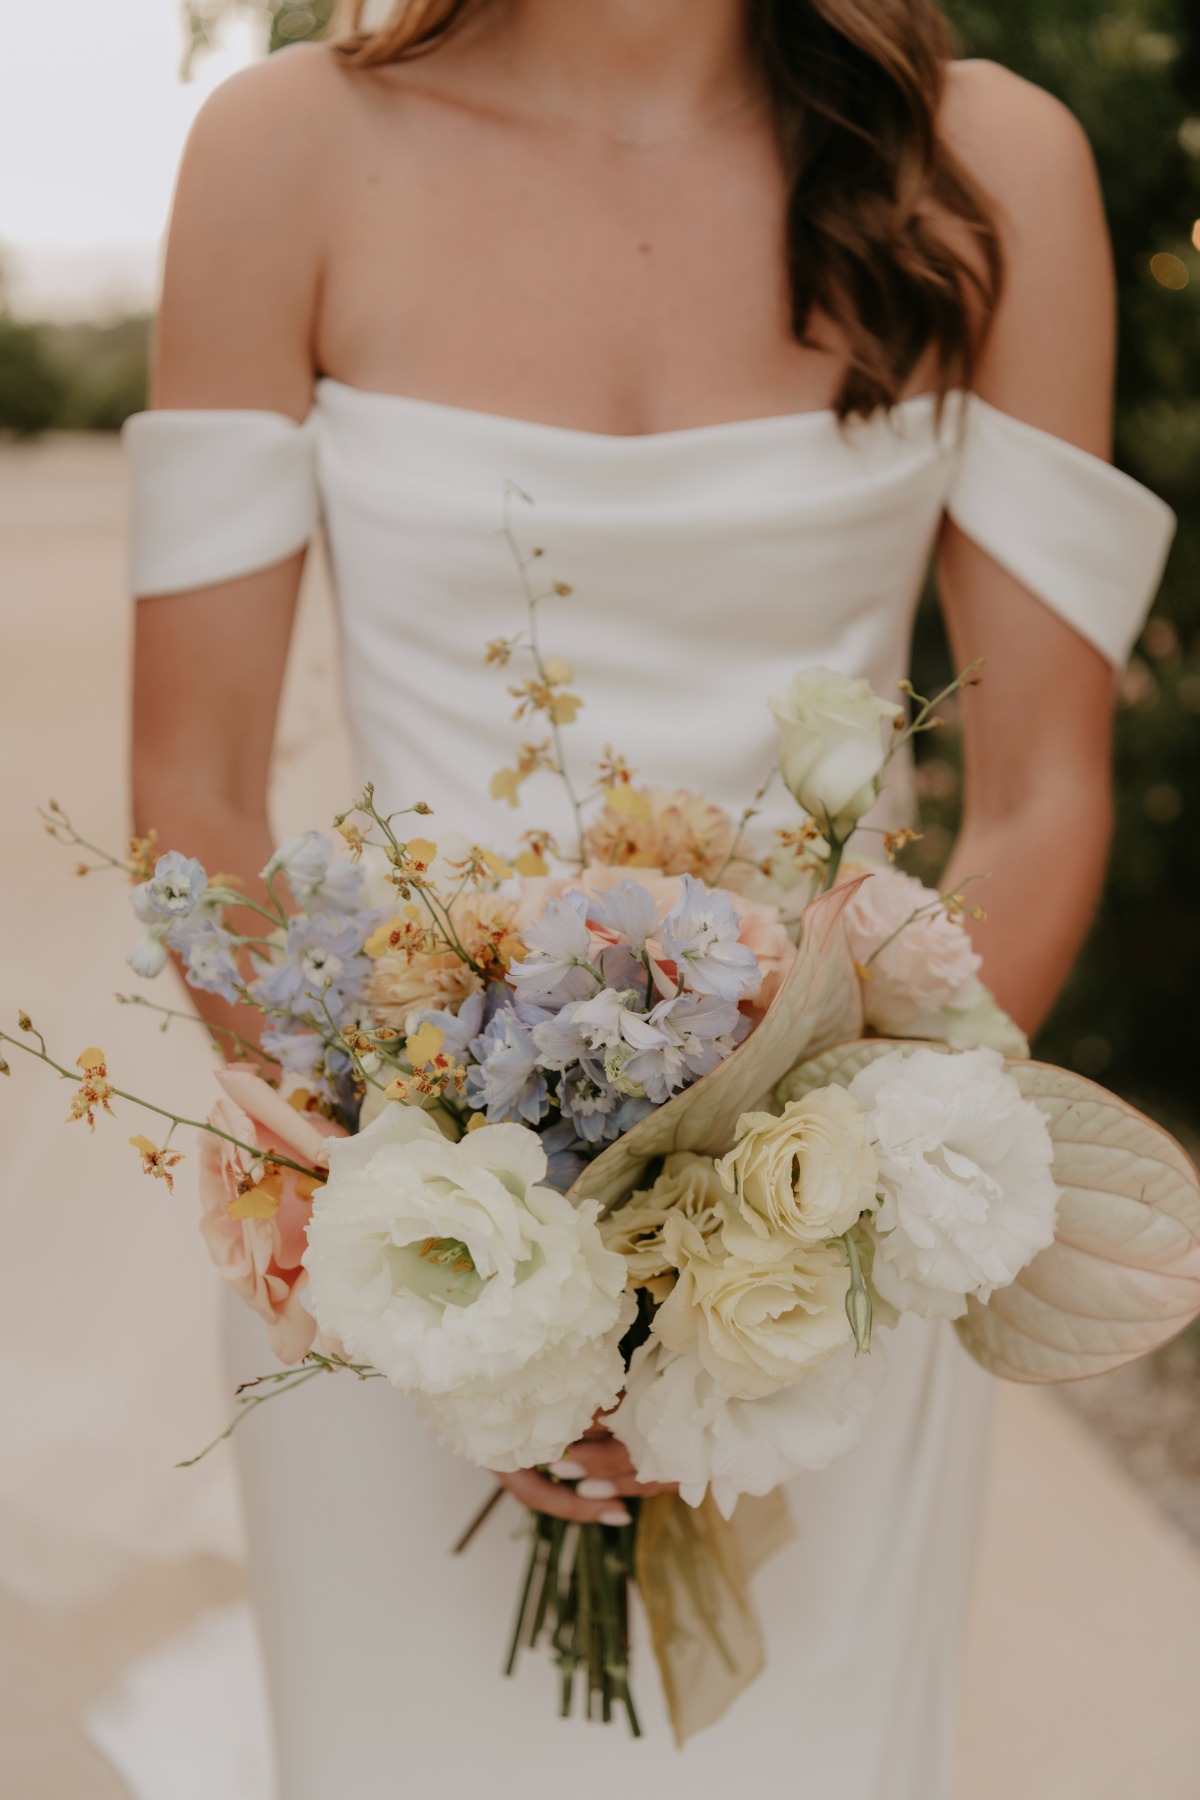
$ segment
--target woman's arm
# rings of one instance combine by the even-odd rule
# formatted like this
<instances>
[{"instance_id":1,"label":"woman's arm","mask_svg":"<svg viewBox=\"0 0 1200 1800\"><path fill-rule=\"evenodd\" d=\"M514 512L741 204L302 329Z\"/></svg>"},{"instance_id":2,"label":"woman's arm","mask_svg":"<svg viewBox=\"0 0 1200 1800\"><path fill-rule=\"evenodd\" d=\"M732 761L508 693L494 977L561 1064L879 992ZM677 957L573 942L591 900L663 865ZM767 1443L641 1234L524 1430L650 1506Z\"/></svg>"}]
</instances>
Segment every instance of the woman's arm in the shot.
<instances>
[{"instance_id":1,"label":"woman's arm","mask_svg":"<svg viewBox=\"0 0 1200 1800\"><path fill-rule=\"evenodd\" d=\"M950 887L981 872L991 878L971 891L989 916L972 930L985 960L984 976L1001 1003L1028 1032L1042 1023L1080 948L1101 890L1111 832L1111 727L1114 673L1104 657L949 523L939 549L939 578L943 610L956 668L984 658L981 683L964 695L965 804L963 826L945 882ZM965 64L954 70L944 123L947 137L996 206L1007 258L1006 288L984 348L974 387L992 405L1102 457L1109 453L1114 350L1113 278L1104 212L1089 147L1079 125L1055 100L993 65Z\"/></svg>"},{"instance_id":2,"label":"woman's arm","mask_svg":"<svg viewBox=\"0 0 1200 1800\"><path fill-rule=\"evenodd\" d=\"M287 51L278 63L249 70L214 93L196 123L184 157L173 210L153 369L152 404L158 408L246 408L279 412L300 421L309 410L314 376L310 346L319 279L320 212L312 87L325 76L311 55ZM303 561L301 553L265 571L192 592L142 598L137 608L132 745L132 793L136 829L157 828L162 846L196 855L209 870L244 875L251 891L272 847L265 805L276 718ZM217 998L196 992L195 1003L210 1023L229 1024L235 1011ZM247 1009L235 1028L255 1039L263 1022Z\"/></svg>"}]
</instances>

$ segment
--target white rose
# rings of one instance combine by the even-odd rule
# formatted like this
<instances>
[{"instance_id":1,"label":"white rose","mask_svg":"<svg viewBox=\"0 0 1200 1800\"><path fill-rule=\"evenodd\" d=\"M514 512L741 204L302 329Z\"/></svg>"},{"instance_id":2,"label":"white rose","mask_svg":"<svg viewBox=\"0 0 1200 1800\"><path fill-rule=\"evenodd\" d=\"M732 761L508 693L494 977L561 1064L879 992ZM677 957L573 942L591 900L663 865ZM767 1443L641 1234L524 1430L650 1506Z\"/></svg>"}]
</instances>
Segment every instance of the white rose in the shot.
<instances>
[{"instance_id":1,"label":"white rose","mask_svg":"<svg viewBox=\"0 0 1200 1800\"><path fill-rule=\"evenodd\" d=\"M939 893L897 869L880 868L852 895L843 915L850 950L864 973L863 994L866 1022L882 1036L944 1036L944 1008L966 1011L976 1006L985 993L977 978L982 961L962 923L946 915Z\"/></svg>"},{"instance_id":2,"label":"white rose","mask_svg":"<svg viewBox=\"0 0 1200 1800\"><path fill-rule=\"evenodd\" d=\"M852 1337L844 1303L850 1282L848 1263L841 1247L759 1239L727 1204L721 1234L706 1239L687 1219L668 1220L664 1234L667 1256L678 1271L677 1283L654 1317L654 1332L669 1350L696 1355L711 1376L729 1395L756 1399L789 1384L813 1364L829 1356Z\"/></svg>"},{"instance_id":3,"label":"white rose","mask_svg":"<svg viewBox=\"0 0 1200 1800\"><path fill-rule=\"evenodd\" d=\"M765 1495L801 1470L823 1469L858 1443L873 1399L886 1378L887 1363L879 1334L869 1354L857 1357L851 1344L810 1368L788 1387L756 1400L729 1397L695 1355L673 1355L653 1338L634 1353L621 1404L608 1423L616 1436L625 1444L641 1480L676 1482L686 1503L699 1506L709 1488L722 1515L730 1518L740 1494Z\"/></svg>"},{"instance_id":4,"label":"white rose","mask_svg":"<svg viewBox=\"0 0 1200 1800\"><path fill-rule=\"evenodd\" d=\"M773 696L768 704L780 730L780 768L784 781L801 806L821 825L828 824L838 839L844 839L858 819L875 803L886 756L881 725L900 716L902 708L877 696L866 680L849 678L821 667L798 672L785 692Z\"/></svg>"},{"instance_id":5,"label":"white rose","mask_svg":"<svg viewBox=\"0 0 1200 1800\"><path fill-rule=\"evenodd\" d=\"M612 1398L616 1350L624 1318L625 1263L600 1242L594 1202L577 1207L543 1183L547 1158L537 1135L516 1124L484 1127L451 1144L421 1109L393 1105L360 1134L331 1145L329 1182L315 1195L306 1254L312 1309L324 1333L342 1343L352 1358L369 1363L400 1388L456 1399L473 1392L483 1411L497 1392L508 1408L511 1441L557 1435L535 1417L542 1406L584 1420ZM491 1451L476 1454L466 1437L462 1453L487 1462ZM610 1354L601 1355L595 1340L605 1340Z\"/></svg>"},{"instance_id":6,"label":"white rose","mask_svg":"<svg viewBox=\"0 0 1200 1800\"><path fill-rule=\"evenodd\" d=\"M926 1316L961 1317L970 1293L985 1301L996 1289L1009 1285L1034 1256L1053 1241L1058 1192L1052 1173L1053 1148L1047 1124L1036 1104L1024 1098L997 1051L981 1048L955 1053L924 1048L885 1053L858 1073L849 1090L869 1113L883 1202L872 1222L877 1239L872 1278L886 1302Z\"/></svg>"},{"instance_id":7,"label":"white rose","mask_svg":"<svg viewBox=\"0 0 1200 1800\"><path fill-rule=\"evenodd\" d=\"M673 1267L665 1251L664 1229L669 1218L676 1215L691 1221L705 1238L720 1228L725 1191L712 1158L679 1151L666 1157L661 1172L650 1188L635 1192L599 1225L604 1245L624 1258L629 1282L639 1285L664 1275Z\"/></svg>"},{"instance_id":8,"label":"white rose","mask_svg":"<svg viewBox=\"0 0 1200 1800\"><path fill-rule=\"evenodd\" d=\"M716 1166L725 1187L735 1195L742 1218L760 1238L784 1234L802 1243L815 1244L843 1235L875 1201L875 1157L867 1139L865 1114L843 1086L812 1091L802 1099L788 1103L780 1116L759 1112L743 1114L738 1120L736 1145Z\"/></svg>"}]
</instances>

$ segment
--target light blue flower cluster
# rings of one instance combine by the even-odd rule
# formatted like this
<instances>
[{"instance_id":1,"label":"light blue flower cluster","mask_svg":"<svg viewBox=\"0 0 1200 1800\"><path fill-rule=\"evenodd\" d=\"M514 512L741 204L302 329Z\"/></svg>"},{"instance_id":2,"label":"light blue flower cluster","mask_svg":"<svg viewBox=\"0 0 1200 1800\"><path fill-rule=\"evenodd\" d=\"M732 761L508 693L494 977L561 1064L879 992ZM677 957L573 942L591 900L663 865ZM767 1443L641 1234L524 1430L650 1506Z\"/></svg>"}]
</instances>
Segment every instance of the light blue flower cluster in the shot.
<instances>
[{"instance_id":1,"label":"light blue flower cluster","mask_svg":"<svg viewBox=\"0 0 1200 1800\"><path fill-rule=\"evenodd\" d=\"M571 892L549 902L541 918L521 932L528 954L510 967L506 982L473 994L456 1014L425 1009L412 1022L431 1023L444 1033L443 1050L466 1068L465 1103L492 1123L519 1122L542 1132L551 1156L551 1178L567 1186L584 1163L655 1108L717 1066L749 1030L738 1003L758 989L762 975L752 951L739 942L739 920L730 897L684 875L681 897L663 918L649 890L630 877L602 897Z\"/></svg>"},{"instance_id":2,"label":"light blue flower cluster","mask_svg":"<svg viewBox=\"0 0 1200 1800\"><path fill-rule=\"evenodd\" d=\"M348 1057L322 1040L352 1021L363 1002L371 967L362 946L382 915L364 906L362 869L335 857L328 838L311 830L281 844L261 873L277 905L263 920L260 936L233 933L224 923L225 909L239 906L237 893L213 886L199 861L170 851L158 859L153 876L132 890L133 911L145 929L127 960L138 975L154 978L166 966L169 951L178 955L188 984L232 1002L248 998L274 1020L263 1045L288 1071L303 1074L321 1094L332 1099L351 1071ZM276 878L282 878L297 910L287 917L276 892ZM249 949L254 971L249 980L238 956Z\"/></svg>"}]
</instances>

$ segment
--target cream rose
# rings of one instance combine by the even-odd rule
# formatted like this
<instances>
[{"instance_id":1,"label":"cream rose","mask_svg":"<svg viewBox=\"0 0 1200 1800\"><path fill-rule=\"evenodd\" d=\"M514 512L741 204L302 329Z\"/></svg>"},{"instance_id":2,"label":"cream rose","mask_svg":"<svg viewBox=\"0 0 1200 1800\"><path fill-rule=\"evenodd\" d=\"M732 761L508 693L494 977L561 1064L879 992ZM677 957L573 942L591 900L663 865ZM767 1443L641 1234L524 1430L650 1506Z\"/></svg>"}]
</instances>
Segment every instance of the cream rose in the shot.
<instances>
[{"instance_id":1,"label":"cream rose","mask_svg":"<svg viewBox=\"0 0 1200 1800\"><path fill-rule=\"evenodd\" d=\"M546 1155L536 1134L510 1123L477 1130L451 1144L421 1110L392 1104L364 1131L331 1147L329 1180L314 1204L305 1257L312 1309L322 1330L342 1341L351 1356L380 1370L392 1383L456 1414L461 1453L490 1467L518 1467L527 1443L550 1444L557 1455L599 1407L612 1403L622 1375L618 1343L627 1315L624 1262L601 1244L594 1202L577 1207L545 1185Z\"/></svg>"},{"instance_id":2,"label":"cream rose","mask_svg":"<svg viewBox=\"0 0 1200 1800\"><path fill-rule=\"evenodd\" d=\"M758 1398L778 1391L846 1343L852 1335L844 1304L851 1277L841 1246L765 1243L743 1225L728 1203L720 1235L706 1239L692 1222L677 1218L668 1221L664 1234L667 1255L679 1274L676 1285L655 1316L654 1334L669 1351L695 1355L724 1392L739 1398Z\"/></svg>"},{"instance_id":3,"label":"cream rose","mask_svg":"<svg viewBox=\"0 0 1200 1800\"><path fill-rule=\"evenodd\" d=\"M986 1300L997 1289L1009 1285L1028 1262L1053 1241L1058 1192L1052 1173L1053 1146L1045 1118L1004 1069L1001 1054L985 1047L957 1053L924 1048L885 1053L861 1070L851 1084L851 1092L868 1113L883 1201L872 1223L876 1240L872 1277L881 1296L892 1305L930 1317L957 1317L965 1312L968 1294Z\"/></svg>"},{"instance_id":4,"label":"cream rose","mask_svg":"<svg viewBox=\"0 0 1200 1800\"><path fill-rule=\"evenodd\" d=\"M758 1237L786 1236L808 1245L842 1236L875 1203L876 1163L867 1135L865 1114L844 1087L827 1087L788 1104L780 1116L760 1112L746 1113L738 1120L735 1146L717 1165L717 1172L726 1189L735 1195L741 1217Z\"/></svg>"},{"instance_id":5,"label":"cream rose","mask_svg":"<svg viewBox=\"0 0 1200 1800\"><path fill-rule=\"evenodd\" d=\"M780 731L780 768L784 781L798 802L816 821L842 839L877 799L886 752L880 726L900 716L902 708L877 696L866 680L849 678L819 666L797 673L786 691L772 697L769 704Z\"/></svg>"},{"instance_id":6,"label":"cream rose","mask_svg":"<svg viewBox=\"0 0 1200 1800\"><path fill-rule=\"evenodd\" d=\"M650 1188L638 1191L600 1223L600 1234L607 1248L624 1257L630 1285L640 1285L667 1274L673 1268L665 1250L664 1233L667 1222L673 1215L690 1221L704 1238L712 1235L721 1225L726 1191L711 1158L680 1151L666 1157L661 1172Z\"/></svg>"}]
</instances>

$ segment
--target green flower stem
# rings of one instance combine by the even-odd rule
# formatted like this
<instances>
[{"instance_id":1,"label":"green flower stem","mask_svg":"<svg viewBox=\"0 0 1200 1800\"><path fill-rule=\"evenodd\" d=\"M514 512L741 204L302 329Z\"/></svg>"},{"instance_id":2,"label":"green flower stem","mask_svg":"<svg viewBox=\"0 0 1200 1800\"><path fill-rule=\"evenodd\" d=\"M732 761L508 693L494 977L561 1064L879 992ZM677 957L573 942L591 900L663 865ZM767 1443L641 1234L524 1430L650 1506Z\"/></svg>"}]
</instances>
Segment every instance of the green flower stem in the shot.
<instances>
[{"instance_id":1,"label":"green flower stem","mask_svg":"<svg viewBox=\"0 0 1200 1800\"><path fill-rule=\"evenodd\" d=\"M319 1181L325 1180L324 1171L293 1161L283 1155L264 1151L205 1121L198 1121L175 1113L124 1090L110 1086L111 1095L171 1121L172 1127L181 1126L205 1132L249 1153L258 1162L268 1161ZM45 1063L68 1081L81 1085L85 1077L82 1071L68 1069L49 1056L44 1049L39 1050L0 1030L0 1040Z\"/></svg>"},{"instance_id":2,"label":"green flower stem","mask_svg":"<svg viewBox=\"0 0 1200 1800\"><path fill-rule=\"evenodd\" d=\"M531 497L510 481L505 488L503 511L503 533L517 569L526 600L529 625L529 645L540 680L547 686L545 667L537 634L537 612L538 600L529 577L529 561L522 554L512 527L512 502L515 495L532 504ZM588 862L582 806L567 766L561 729L551 710L549 720L559 773L569 798L576 824L580 869L587 868Z\"/></svg>"},{"instance_id":3,"label":"green flower stem","mask_svg":"<svg viewBox=\"0 0 1200 1800\"><path fill-rule=\"evenodd\" d=\"M930 729L934 722L933 714L937 706L968 684L971 678L983 665L985 659L979 657L953 678L941 691L929 699L912 693L911 687L901 683L902 690L909 693L913 699L919 702L918 710L904 731L895 734L889 746L885 762L885 766L899 750L921 731Z\"/></svg>"},{"instance_id":4,"label":"green flower stem","mask_svg":"<svg viewBox=\"0 0 1200 1800\"><path fill-rule=\"evenodd\" d=\"M51 810L46 810L40 807L36 809L38 816L52 830L57 842L72 844L100 858L103 864L122 871L132 879L137 872L131 862L116 857L82 837L71 823L67 815L51 804ZM65 839L59 836L60 831L66 834Z\"/></svg>"},{"instance_id":5,"label":"green flower stem","mask_svg":"<svg viewBox=\"0 0 1200 1800\"><path fill-rule=\"evenodd\" d=\"M232 1028L211 1023L196 1013L166 1006L152 1001L139 994L116 994L118 1004L139 1007L158 1013L165 1020L176 1019L202 1026L209 1033L215 1048L220 1048L216 1038L222 1037L232 1040L240 1048L253 1055L263 1064L271 1064L273 1060L262 1051L261 1047ZM166 1030L165 1022L161 1029Z\"/></svg>"},{"instance_id":6,"label":"green flower stem","mask_svg":"<svg viewBox=\"0 0 1200 1800\"><path fill-rule=\"evenodd\" d=\"M239 1411L234 1414L226 1428L196 1455L176 1465L179 1469L194 1467L221 1443L227 1440L250 1413L260 1406L302 1386L321 1374L345 1371L353 1373L361 1380L381 1378L379 1372L366 1365L354 1364L340 1357L310 1351L298 1369L284 1369L245 1382L238 1388L236 1399ZM260 1387L267 1387L271 1391L242 1398L245 1394Z\"/></svg>"},{"instance_id":7,"label":"green flower stem","mask_svg":"<svg viewBox=\"0 0 1200 1800\"><path fill-rule=\"evenodd\" d=\"M444 907L439 907L435 896L431 890L419 884L412 884L450 949L475 973L483 977L483 972L463 946L452 917ZM405 854L404 848L391 828L390 815L386 818L379 813L374 803L373 790L369 785L357 807L375 822L384 833L395 857L402 862Z\"/></svg>"}]
</instances>

